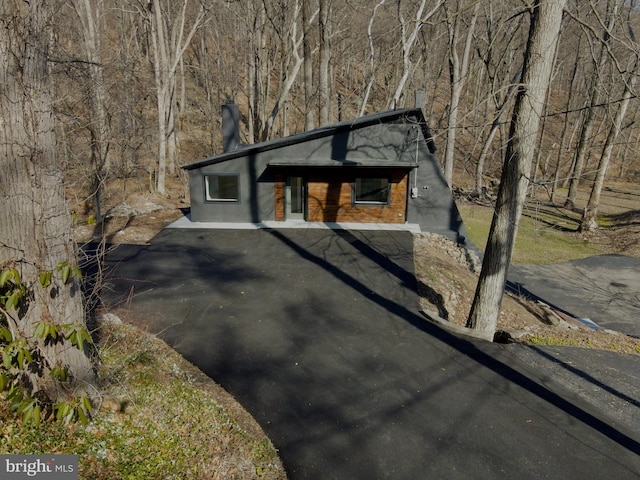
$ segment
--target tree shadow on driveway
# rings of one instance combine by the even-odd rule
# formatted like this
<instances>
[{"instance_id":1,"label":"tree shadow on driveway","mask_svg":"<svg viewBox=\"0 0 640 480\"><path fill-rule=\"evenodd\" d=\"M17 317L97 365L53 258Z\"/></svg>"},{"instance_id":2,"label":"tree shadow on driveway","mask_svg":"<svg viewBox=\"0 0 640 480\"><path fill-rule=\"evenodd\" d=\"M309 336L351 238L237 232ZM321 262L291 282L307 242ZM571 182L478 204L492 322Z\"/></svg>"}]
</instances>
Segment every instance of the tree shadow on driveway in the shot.
<instances>
[{"instance_id":1,"label":"tree shadow on driveway","mask_svg":"<svg viewBox=\"0 0 640 480\"><path fill-rule=\"evenodd\" d=\"M296 230L261 230L242 232L170 232L155 239L146 251L116 265L114 285L127 291L127 279L139 277L153 283L153 290L136 295L131 307L149 319L151 328L234 396L252 413L279 449L290 478L562 478L607 475L633 479L640 471L638 442L566 392L557 393L545 387L538 373L517 362L504 346L464 339L436 328L417 313L418 301L413 271L412 236L406 232L359 232Z\"/></svg>"}]
</instances>

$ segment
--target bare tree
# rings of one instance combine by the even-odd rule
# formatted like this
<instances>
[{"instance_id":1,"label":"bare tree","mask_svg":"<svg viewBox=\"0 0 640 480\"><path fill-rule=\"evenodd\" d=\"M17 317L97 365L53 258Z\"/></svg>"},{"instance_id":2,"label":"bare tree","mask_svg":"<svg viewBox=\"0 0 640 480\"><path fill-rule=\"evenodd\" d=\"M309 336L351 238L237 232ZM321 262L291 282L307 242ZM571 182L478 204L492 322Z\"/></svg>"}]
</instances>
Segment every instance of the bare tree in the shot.
<instances>
[{"instance_id":1,"label":"bare tree","mask_svg":"<svg viewBox=\"0 0 640 480\"><path fill-rule=\"evenodd\" d=\"M91 143L91 160L93 179L91 189L91 196L96 223L101 224L103 220L101 200L103 184L110 169L108 153L109 153L110 145L107 116L107 106L102 57L101 24L103 0L72 0L71 3L81 26L86 62L89 74L88 88L89 92L89 120L87 127L90 133Z\"/></svg>"},{"instance_id":2,"label":"bare tree","mask_svg":"<svg viewBox=\"0 0 640 480\"><path fill-rule=\"evenodd\" d=\"M305 105L304 109L305 115L305 130L311 130L315 128L315 108L312 109L314 94L313 63L311 41L312 43L311 24L309 20L312 14L311 0L302 0L302 22L303 26L302 30L303 40L303 59L304 81L304 89Z\"/></svg>"},{"instance_id":3,"label":"bare tree","mask_svg":"<svg viewBox=\"0 0 640 480\"><path fill-rule=\"evenodd\" d=\"M477 288L467 322L467 327L475 329L488 338L492 338L495 331L518 225L526 195L539 125L547 90L566 0L538 0L532 3L531 21L521 84L518 91L497 201Z\"/></svg>"},{"instance_id":4,"label":"bare tree","mask_svg":"<svg viewBox=\"0 0 640 480\"><path fill-rule=\"evenodd\" d=\"M318 92L319 114L319 121L320 125L325 125L329 123L330 101L330 75L329 71L330 65L330 38L331 30L330 26L331 20L332 0L319 0L319 13L318 17L319 21L319 73Z\"/></svg>"},{"instance_id":5,"label":"bare tree","mask_svg":"<svg viewBox=\"0 0 640 480\"><path fill-rule=\"evenodd\" d=\"M573 66L568 74L568 86L566 90L565 113L560 135L558 153L551 189L551 202L555 204L557 189L562 167L562 160L564 152L570 149L571 141L567 139L569 128L571 115L570 113L572 102L576 102L573 94L577 87L578 80L578 72L580 61L581 52L580 51L583 37L582 30L580 30L574 54ZM579 125L576 123L575 129Z\"/></svg>"},{"instance_id":6,"label":"bare tree","mask_svg":"<svg viewBox=\"0 0 640 480\"><path fill-rule=\"evenodd\" d=\"M483 3L484 13L484 28L479 29L475 42L477 55L483 63L487 81L485 90L479 89L475 101L485 103L484 113L477 122L486 122L493 118L488 131L484 136L477 162L475 188L477 194L481 195L484 191L484 184L485 166L494 150L494 139L503 126L503 118L505 114L513 105L513 97L522 72L522 65L520 60L514 57L514 52L520 50L523 16L519 15L513 16L513 10L509 4L505 5L501 2L498 8L493 0Z\"/></svg>"},{"instance_id":7,"label":"bare tree","mask_svg":"<svg viewBox=\"0 0 640 480\"><path fill-rule=\"evenodd\" d=\"M469 61L475 26L478 16L480 2L475 2L469 23L465 33L466 37L461 58L458 51L458 47L463 11L466 5L459 0L456 3L456 11L450 12L445 3L446 19L449 41L450 100L449 107L446 148L444 162L444 170L445 178L449 186L453 185L454 158L456 141L456 133L458 126L458 115L461 97L467 77Z\"/></svg>"},{"instance_id":8,"label":"bare tree","mask_svg":"<svg viewBox=\"0 0 640 480\"><path fill-rule=\"evenodd\" d=\"M379 8L384 5L386 0L378 0L372 11L368 24L367 31L367 36L370 53L369 56L369 77L360 105L358 116L362 116L365 113L371 90L376 79L376 65L375 60L376 56L373 35L373 24L376 17L376 13Z\"/></svg>"},{"instance_id":9,"label":"bare tree","mask_svg":"<svg viewBox=\"0 0 640 480\"><path fill-rule=\"evenodd\" d=\"M640 59L636 54L635 63L631 71L623 92L622 99L608 133L600 160L587 205L583 212L579 229L582 231L593 231L598 228L597 213L599 207L600 199L615 142L619 135L622 128L622 123L624 119L630 102L634 94L634 89L637 82Z\"/></svg>"},{"instance_id":10,"label":"bare tree","mask_svg":"<svg viewBox=\"0 0 640 480\"><path fill-rule=\"evenodd\" d=\"M595 119L595 114L602 97L602 85L604 78L604 67L608 60L607 45L610 39L617 17L618 3L621 0L608 0L607 5L607 13L608 17L603 28L602 38L596 44L598 53L593 55L593 61L594 69L592 81L590 87L590 103L584 112L584 116L579 140L576 148L570 180L569 189L565 203L565 208L574 208L578 192L578 188L582 177L585 162L586 154L592 141L592 132Z\"/></svg>"},{"instance_id":11,"label":"bare tree","mask_svg":"<svg viewBox=\"0 0 640 480\"><path fill-rule=\"evenodd\" d=\"M57 158L48 57L52 21L51 4L43 0L20 1L8 0L0 3L0 116L0 226L0 304L0 342L5 354L11 353L12 367L0 366L0 385L6 389L8 378L22 385L33 398L26 404L20 403L19 409L39 416L40 403L45 397L54 402L71 401L75 397L94 392L95 379L92 363L82 348L75 348L70 340L72 331L88 340L82 294L78 278L73 267L77 262L77 251L71 235L72 219L66 203L62 170Z\"/></svg>"},{"instance_id":12,"label":"bare tree","mask_svg":"<svg viewBox=\"0 0 640 480\"><path fill-rule=\"evenodd\" d=\"M141 7L140 12L148 18L151 28L151 37L157 98L158 132L158 154L157 191L162 194L166 193L166 177L167 169L171 175L175 171L176 141L176 129L175 120L177 101L176 95L177 85L177 74L183 55L197 30L201 25L204 19L204 7L200 5L189 27L187 27L189 0L182 0L180 4L158 0L154 0L149 4L150 10Z\"/></svg>"},{"instance_id":13,"label":"bare tree","mask_svg":"<svg viewBox=\"0 0 640 480\"><path fill-rule=\"evenodd\" d=\"M287 29L285 39L287 49L291 51L293 58L282 67L282 82L280 86L272 109L265 121L260 140L265 141L270 138L276 117L284 105L295 82L304 60L300 53L300 47L303 42L304 36L302 32L298 34L298 21L301 15L301 8L299 0L295 0L293 14ZM303 26L308 22L313 22L318 12L317 8L306 20Z\"/></svg>"},{"instance_id":14,"label":"bare tree","mask_svg":"<svg viewBox=\"0 0 640 480\"><path fill-rule=\"evenodd\" d=\"M402 6L402 0L398 0L397 7L397 15L400 23L402 54L402 74L399 79L391 102L390 108L395 108L399 106L400 99L408 79L412 72L414 64L411 58L411 54L419 33L425 23L434 15L444 2L444 0L439 0L437 4L428 12L424 13L427 1L421 0L419 5L411 22L414 26L407 25Z\"/></svg>"}]
</instances>

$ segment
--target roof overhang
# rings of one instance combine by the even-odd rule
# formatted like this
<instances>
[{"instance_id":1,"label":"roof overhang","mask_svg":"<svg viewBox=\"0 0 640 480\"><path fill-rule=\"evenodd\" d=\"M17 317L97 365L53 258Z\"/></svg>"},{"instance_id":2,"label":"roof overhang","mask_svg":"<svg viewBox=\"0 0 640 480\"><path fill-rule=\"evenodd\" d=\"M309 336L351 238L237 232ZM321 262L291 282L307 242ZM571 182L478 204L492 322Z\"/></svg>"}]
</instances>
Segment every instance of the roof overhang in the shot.
<instances>
[{"instance_id":1,"label":"roof overhang","mask_svg":"<svg viewBox=\"0 0 640 480\"><path fill-rule=\"evenodd\" d=\"M275 149L306 142L312 140L362 128L376 124L393 123L404 118L413 118L412 123L420 126L430 152L435 153L435 144L420 108L395 110L368 115L333 125L321 127L317 129L292 135L287 137L268 141L257 144L240 146L237 150L217 155L186 165L181 168L185 170L191 170L214 164L220 163L242 157L253 155ZM379 161L374 165L364 165L365 161L359 166L381 166L384 162ZM340 161L341 165L324 165L327 166L349 166L349 162ZM408 167L406 162L395 168L416 168ZM295 164L300 167L300 162ZM353 166L358 166L358 162Z\"/></svg>"},{"instance_id":2,"label":"roof overhang","mask_svg":"<svg viewBox=\"0 0 640 480\"><path fill-rule=\"evenodd\" d=\"M400 161L368 160L358 160L348 161L342 160L320 159L314 160L278 159L269 161L267 165L270 167L298 167L341 168L372 168L405 169L409 170L417 168L419 164Z\"/></svg>"}]
</instances>

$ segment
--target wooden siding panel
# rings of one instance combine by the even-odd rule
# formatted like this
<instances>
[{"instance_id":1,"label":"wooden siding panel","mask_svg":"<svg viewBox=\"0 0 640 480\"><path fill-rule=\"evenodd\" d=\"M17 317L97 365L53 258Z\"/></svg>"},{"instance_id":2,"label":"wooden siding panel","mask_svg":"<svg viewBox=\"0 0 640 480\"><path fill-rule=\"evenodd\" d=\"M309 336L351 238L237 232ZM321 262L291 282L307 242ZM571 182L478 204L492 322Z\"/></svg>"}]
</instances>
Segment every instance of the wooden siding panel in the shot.
<instances>
[{"instance_id":1,"label":"wooden siding panel","mask_svg":"<svg viewBox=\"0 0 640 480\"><path fill-rule=\"evenodd\" d=\"M285 182L282 175L276 175L275 178L274 188L275 202L275 221L285 221Z\"/></svg>"},{"instance_id":2,"label":"wooden siding panel","mask_svg":"<svg viewBox=\"0 0 640 480\"><path fill-rule=\"evenodd\" d=\"M390 178L390 201L388 205L353 205L352 187L354 179L354 175L334 174L328 181L325 177L311 176L307 179L307 220L311 222L346 222L369 223L404 223L406 219L406 201L408 177L407 172L395 172Z\"/></svg>"}]
</instances>

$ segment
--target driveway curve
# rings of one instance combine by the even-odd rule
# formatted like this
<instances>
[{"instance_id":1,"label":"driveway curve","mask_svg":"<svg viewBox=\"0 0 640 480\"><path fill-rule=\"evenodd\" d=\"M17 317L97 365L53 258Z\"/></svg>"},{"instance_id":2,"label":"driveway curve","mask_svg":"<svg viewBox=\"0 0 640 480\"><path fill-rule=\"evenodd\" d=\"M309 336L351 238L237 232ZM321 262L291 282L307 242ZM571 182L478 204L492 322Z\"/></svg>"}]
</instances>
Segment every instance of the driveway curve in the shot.
<instances>
[{"instance_id":1,"label":"driveway curve","mask_svg":"<svg viewBox=\"0 0 640 480\"><path fill-rule=\"evenodd\" d=\"M303 229L281 230L171 230L162 231L148 246L119 245L108 256L109 276L113 289L108 299L114 304L127 299L140 320L237 398L263 427L280 452L290 479L495 479L638 478L640 474L640 446L638 437L568 392L547 385L541 373L516 359L505 346L464 339L438 329L420 317L413 269L412 236L407 232L371 231L364 232Z\"/></svg>"},{"instance_id":2,"label":"driveway curve","mask_svg":"<svg viewBox=\"0 0 640 480\"><path fill-rule=\"evenodd\" d=\"M511 266L509 277L512 291L522 294L537 297L578 317L587 318L595 322L598 326L640 338L640 259L623 255L607 254L560 263L541 265L516 264Z\"/></svg>"}]
</instances>

